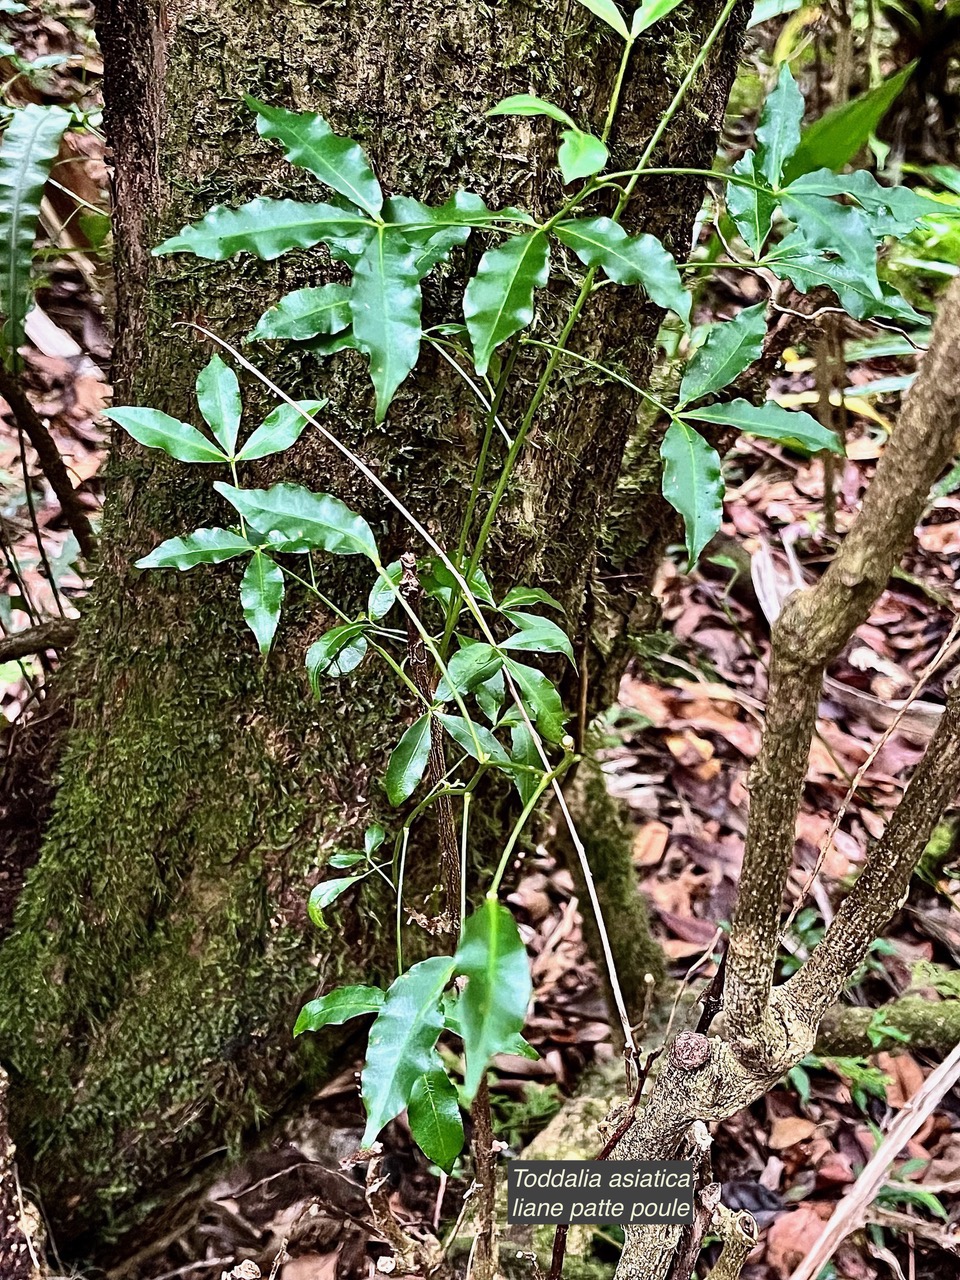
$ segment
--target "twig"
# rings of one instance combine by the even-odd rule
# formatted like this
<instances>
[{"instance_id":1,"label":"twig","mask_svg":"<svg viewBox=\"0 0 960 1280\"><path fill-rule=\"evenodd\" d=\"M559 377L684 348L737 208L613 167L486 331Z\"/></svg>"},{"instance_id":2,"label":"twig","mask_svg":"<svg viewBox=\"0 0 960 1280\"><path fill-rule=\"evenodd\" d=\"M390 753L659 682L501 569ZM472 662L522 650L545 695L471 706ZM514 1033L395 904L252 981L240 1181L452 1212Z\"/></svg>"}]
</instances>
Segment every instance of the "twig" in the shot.
<instances>
[{"instance_id":1,"label":"twig","mask_svg":"<svg viewBox=\"0 0 960 1280\"><path fill-rule=\"evenodd\" d=\"M960 615L955 620L946 638L936 654L924 671L920 674L909 695L900 705L883 734L875 744L857 771L840 806L827 834L821 843L816 863L801 891L781 931L781 936L788 931L818 876L841 824L866 774L919 695L923 688L945 659L960 629Z\"/></svg>"},{"instance_id":2,"label":"twig","mask_svg":"<svg viewBox=\"0 0 960 1280\"><path fill-rule=\"evenodd\" d=\"M887 1134L862 1172L848 1195L840 1202L804 1260L791 1276L789 1280L814 1280L846 1236L864 1224L867 1209L885 1181L889 1167L945 1095L960 1078L960 1044L928 1077L921 1087L894 1119Z\"/></svg>"},{"instance_id":3,"label":"twig","mask_svg":"<svg viewBox=\"0 0 960 1280\"><path fill-rule=\"evenodd\" d=\"M0 663L14 660L50 649L63 649L73 642L77 633L77 621L70 619L57 619L34 626L0 639Z\"/></svg>"},{"instance_id":4,"label":"twig","mask_svg":"<svg viewBox=\"0 0 960 1280\"><path fill-rule=\"evenodd\" d=\"M0 364L0 397L6 401L17 423L28 437L37 455L38 461L60 504L64 517L75 535L82 554L89 561L96 558L97 544L90 522L71 483L59 451L49 431L15 377Z\"/></svg>"},{"instance_id":5,"label":"twig","mask_svg":"<svg viewBox=\"0 0 960 1280\"><path fill-rule=\"evenodd\" d=\"M437 798L436 809L443 901L439 926L442 932L459 935L461 920L461 865L458 834L450 795L441 791ZM411 678L429 707L434 702L434 683L423 642L411 615L419 616L423 593L417 574L415 555L406 551L401 557L402 575L399 588L411 611L407 618L407 650ZM427 780L430 787L442 788L447 766L440 727L431 716L430 731L430 750L427 769Z\"/></svg>"}]
</instances>

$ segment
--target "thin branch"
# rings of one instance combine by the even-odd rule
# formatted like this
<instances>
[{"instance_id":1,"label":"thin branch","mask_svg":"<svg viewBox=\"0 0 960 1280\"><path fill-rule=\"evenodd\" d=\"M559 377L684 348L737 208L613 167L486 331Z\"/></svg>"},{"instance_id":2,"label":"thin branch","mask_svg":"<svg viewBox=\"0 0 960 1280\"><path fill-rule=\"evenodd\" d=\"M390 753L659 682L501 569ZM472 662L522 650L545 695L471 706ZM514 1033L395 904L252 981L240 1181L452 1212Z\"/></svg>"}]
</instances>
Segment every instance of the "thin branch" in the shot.
<instances>
[{"instance_id":1,"label":"thin branch","mask_svg":"<svg viewBox=\"0 0 960 1280\"><path fill-rule=\"evenodd\" d=\"M97 542L88 517L72 485L58 448L49 431L15 377L0 362L0 396L8 405L17 423L29 439L36 453L41 468L60 504L63 515L75 536L84 558L91 562L97 556Z\"/></svg>"},{"instance_id":2,"label":"thin branch","mask_svg":"<svg viewBox=\"0 0 960 1280\"><path fill-rule=\"evenodd\" d=\"M728 1026L746 1054L763 1062L783 1049L783 1029L770 1014L769 1001L778 948L781 901L794 850L796 815L800 804L825 668L868 615L920 520L931 484L952 458L960 422L960 279L952 284L942 305L919 376L905 398L900 420L879 462L858 518L818 585L790 596L775 626L767 720L760 754L750 774L751 814L738 901L730 943L725 999Z\"/></svg>"},{"instance_id":3,"label":"thin branch","mask_svg":"<svg viewBox=\"0 0 960 1280\"><path fill-rule=\"evenodd\" d=\"M827 933L801 970L787 983L786 990L792 1002L817 1020L837 998L849 977L863 959L869 945L906 897L911 876L942 813L960 789L960 685L954 685L940 724L887 827L869 855L861 873L841 905Z\"/></svg>"},{"instance_id":4,"label":"thin branch","mask_svg":"<svg viewBox=\"0 0 960 1280\"><path fill-rule=\"evenodd\" d=\"M70 619L57 619L34 626L0 639L0 663L16 660L32 654L40 653L50 649L60 650L72 643L77 634L77 621Z\"/></svg>"}]
</instances>

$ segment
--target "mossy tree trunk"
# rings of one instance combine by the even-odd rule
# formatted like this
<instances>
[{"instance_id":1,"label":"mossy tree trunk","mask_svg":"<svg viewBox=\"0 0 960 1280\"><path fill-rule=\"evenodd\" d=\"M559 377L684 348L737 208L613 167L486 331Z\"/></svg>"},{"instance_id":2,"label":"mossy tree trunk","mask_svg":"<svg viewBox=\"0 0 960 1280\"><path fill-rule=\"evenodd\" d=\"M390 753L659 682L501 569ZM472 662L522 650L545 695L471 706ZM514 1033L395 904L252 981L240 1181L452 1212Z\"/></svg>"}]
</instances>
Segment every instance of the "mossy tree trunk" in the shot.
<instances>
[{"instance_id":1,"label":"mossy tree trunk","mask_svg":"<svg viewBox=\"0 0 960 1280\"><path fill-rule=\"evenodd\" d=\"M138 1217L204 1152L236 1143L325 1065L316 1045L294 1049L289 1030L300 999L343 975L374 981L391 971L390 906L372 884L345 905L338 929L319 936L305 920L306 891L334 846L357 847L365 822L389 818L377 778L411 708L372 663L311 699L303 671L304 650L331 622L306 598L289 597L278 650L262 665L240 617L232 566L185 575L136 572L131 561L162 538L230 519L209 488L210 469L185 467L117 437L109 464L101 571L64 679L75 708L53 814L0 961L0 1055L12 1072L16 1139L60 1238ZM540 122L486 120L484 112L504 94L531 90L571 108L583 121L601 122L620 52L603 27L569 0L510 0L492 7L453 0L105 0L97 6L117 188L117 397L196 421L193 379L210 352L180 321L195 321L237 340L284 290L337 275L315 252L268 265L246 258L215 265L150 257L149 247L213 205L308 189L256 136L242 93L323 114L366 147L387 190L441 202L459 185L539 213L562 195L552 164L554 132ZM634 439L629 540L605 545L604 524L627 444L640 422L636 401L620 387L570 366L556 381L501 523L489 570L502 583L533 579L561 597L587 651L592 697L609 690L634 605L648 585L668 525L658 496L655 442ZM266 368L290 394L328 396L335 428L443 539L454 540L483 422L464 385L427 354L382 427L374 427L365 363L350 351L308 366L280 354ZM722 6L691 0L636 47L614 146L625 162L638 153ZM322 440L308 434L280 466L262 462L250 482L269 484L282 477L336 494L367 516L387 553L404 551L409 538L380 500ZM648 376L660 314L636 291L604 289L596 293L574 344L589 355L610 351L639 383ZM749 4L744 4L663 145L665 162L698 166L710 163ZM684 257L702 190L693 179L645 182L628 218ZM428 322L454 318L472 251L426 289ZM348 609L360 606L372 582L345 561L325 568L324 590ZM573 293L572 273L559 272L540 308L539 331L549 339ZM586 600L596 586L605 571L603 642L593 649ZM430 891L436 863L429 846L410 852L415 894ZM244 385L249 422L269 406L251 378ZM536 358L519 360L518 396L531 385Z\"/></svg>"}]
</instances>

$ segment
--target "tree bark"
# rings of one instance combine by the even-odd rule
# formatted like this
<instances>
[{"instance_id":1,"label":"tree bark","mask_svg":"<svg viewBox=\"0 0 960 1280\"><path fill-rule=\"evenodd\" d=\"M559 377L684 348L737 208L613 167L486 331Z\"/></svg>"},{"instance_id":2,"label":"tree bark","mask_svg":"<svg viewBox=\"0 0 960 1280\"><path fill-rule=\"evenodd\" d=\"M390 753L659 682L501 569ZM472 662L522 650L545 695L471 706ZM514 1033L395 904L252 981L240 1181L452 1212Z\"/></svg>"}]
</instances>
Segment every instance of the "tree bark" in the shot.
<instances>
[{"instance_id":1,"label":"tree bark","mask_svg":"<svg viewBox=\"0 0 960 1280\"><path fill-rule=\"evenodd\" d=\"M208 486L212 470L183 466L117 436L110 458L99 577L63 678L74 704L57 801L0 962L0 1055L14 1078L12 1125L32 1183L43 1195L59 1239L140 1219L159 1191L224 1147L230 1149L327 1065L334 1040L293 1045L289 1031L300 1000L343 979L390 977L389 907L372 883L344 902L338 929L319 936L305 918L306 893L333 848L356 848L366 822L391 819L376 779L412 708L371 663L311 700L302 668L305 649L331 622L305 599L289 595L279 647L263 665L240 618L234 569L139 574L131 562L161 539L230 517ZM492 10L448 0L253 3L249 0L105 0L97 6L117 195L117 397L197 421L193 382L210 350L178 321L196 321L235 341L283 291L339 277L317 252L292 255L271 266L245 257L222 264L150 257L150 247L216 203L237 204L258 195L317 194L259 141L241 95L323 112L335 129L364 144L386 189L437 203L467 185L496 205L554 208L562 193L551 162L556 139L543 122L486 120L486 110L507 93L537 92L600 124L620 51L585 10L564 0L513 0ZM612 686L637 593L646 590L666 533L654 439L634 440L630 546L604 547L604 519L639 411L631 394L576 367L557 378L503 515L487 570L500 585L533 580L560 597L579 636L596 696ZM307 365L288 353L265 358L263 367L291 395L328 397L334 428L443 540L455 538L483 422L464 385L427 354L381 427L374 427L366 363L350 352ZM691 0L636 46L613 152L628 163L652 130L723 6ZM409 535L341 459L310 431L282 463L260 462L251 483L289 480L334 493L367 516L388 556L406 550ZM744 3L662 145L663 164L709 165L750 5ZM589 306L575 345L590 357L612 346L636 382L647 380L660 313L636 291L601 289ZM690 178L645 181L627 219L685 257L702 187ZM479 246L426 288L426 324L460 318L456 302ZM346 609L361 607L372 582L346 560L324 568L323 590ZM597 558L634 574L602 586L602 640L583 605ZM574 285L559 271L540 306L539 330L551 338ZM429 844L413 845L410 902L431 892L436 865ZM250 378L243 382L248 422L272 406ZM517 385L529 385L537 357L521 355ZM502 816L491 807L485 836L495 848Z\"/></svg>"}]
</instances>

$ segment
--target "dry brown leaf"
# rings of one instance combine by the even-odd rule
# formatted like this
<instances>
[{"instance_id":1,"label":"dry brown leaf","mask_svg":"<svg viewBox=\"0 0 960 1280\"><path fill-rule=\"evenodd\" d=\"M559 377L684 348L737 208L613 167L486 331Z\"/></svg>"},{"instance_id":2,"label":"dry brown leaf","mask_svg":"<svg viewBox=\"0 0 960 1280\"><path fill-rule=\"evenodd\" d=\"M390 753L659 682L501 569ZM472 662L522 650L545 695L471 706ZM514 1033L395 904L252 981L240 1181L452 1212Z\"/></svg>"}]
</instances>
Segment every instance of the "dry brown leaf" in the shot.
<instances>
[{"instance_id":1,"label":"dry brown leaf","mask_svg":"<svg viewBox=\"0 0 960 1280\"><path fill-rule=\"evenodd\" d=\"M783 1150L811 1138L818 1128L817 1124L813 1121L801 1116L786 1116L776 1119L772 1124L769 1137L769 1146L776 1151Z\"/></svg>"},{"instance_id":2,"label":"dry brown leaf","mask_svg":"<svg viewBox=\"0 0 960 1280\"><path fill-rule=\"evenodd\" d=\"M632 856L634 864L639 867L647 867L655 865L661 861L670 837L670 830L663 822L651 821L643 824L637 831L633 841Z\"/></svg>"}]
</instances>

